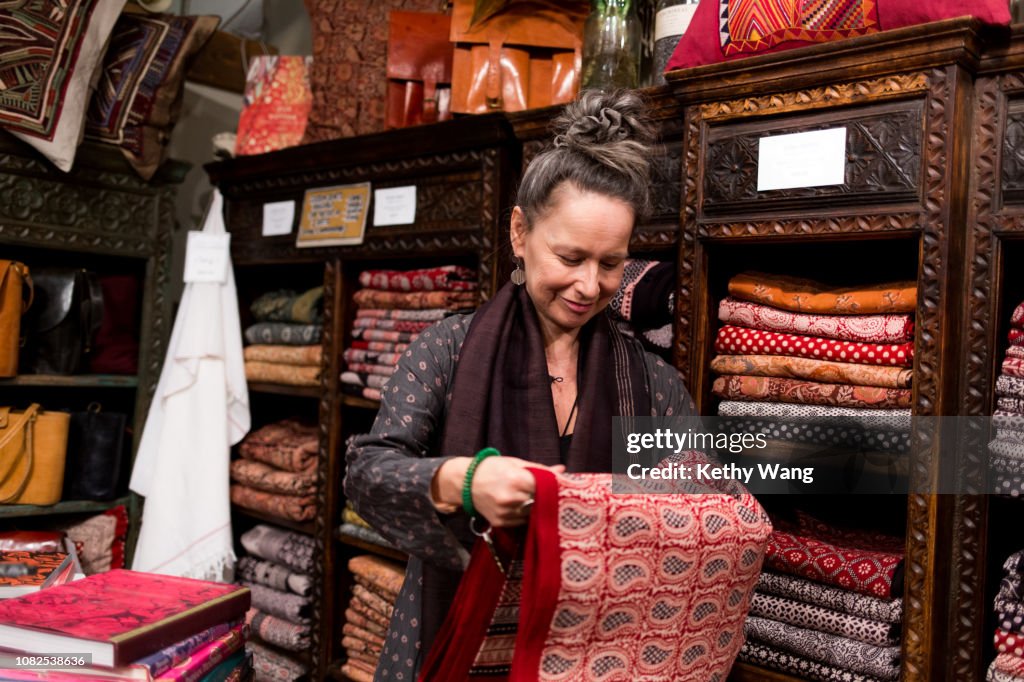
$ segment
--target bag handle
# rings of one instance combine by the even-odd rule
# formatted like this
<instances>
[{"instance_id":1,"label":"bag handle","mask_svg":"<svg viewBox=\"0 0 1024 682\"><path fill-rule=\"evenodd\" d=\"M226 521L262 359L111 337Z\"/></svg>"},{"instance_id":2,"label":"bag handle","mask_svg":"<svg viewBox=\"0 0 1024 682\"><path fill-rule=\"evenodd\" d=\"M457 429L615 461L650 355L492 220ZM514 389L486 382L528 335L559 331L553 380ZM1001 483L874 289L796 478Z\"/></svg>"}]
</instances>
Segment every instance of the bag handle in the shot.
<instances>
[{"instance_id":1,"label":"bag handle","mask_svg":"<svg viewBox=\"0 0 1024 682\"><path fill-rule=\"evenodd\" d=\"M13 493L5 497L0 497L0 504L12 502L22 494L29 480L33 466L34 446L34 426L40 407L39 403L33 403L24 413L15 425L9 427L8 432L0 438L0 452L13 440L13 438L27 426L27 432L25 440L25 446L21 449L27 453L27 465L25 469L25 474ZM0 477L0 482L5 481L14 471L20 458L18 454L13 457L10 469Z\"/></svg>"}]
</instances>

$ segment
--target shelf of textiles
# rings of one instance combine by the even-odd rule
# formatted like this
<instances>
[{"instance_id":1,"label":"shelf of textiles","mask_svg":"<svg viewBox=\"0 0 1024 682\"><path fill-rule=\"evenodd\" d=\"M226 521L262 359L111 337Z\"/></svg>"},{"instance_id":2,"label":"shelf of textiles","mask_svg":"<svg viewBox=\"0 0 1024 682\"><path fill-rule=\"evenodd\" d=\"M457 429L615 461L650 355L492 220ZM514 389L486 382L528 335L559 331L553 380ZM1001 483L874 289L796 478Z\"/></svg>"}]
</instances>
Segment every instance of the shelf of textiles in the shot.
<instances>
[{"instance_id":1,"label":"shelf of textiles","mask_svg":"<svg viewBox=\"0 0 1024 682\"><path fill-rule=\"evenodd\" d=\"M317 557L316 544L312 536L261 522L239 534L236 551L239 556L235 573L235 581L251 589L252 605L245 618L250 628L250 640L246 647L253 653L254 664L262 679L293 681L309 679L314 666L313 629L316 625L317 591L315 578Z\"/></svg>"},{"instance_id":2,"label":"shelf of textiles","mask_svg":"<svg viewBox=\"0 0 1024 682\"><path fill-rule=\"evenodd\" d=\"M647 101L652 119L658 131L661 147L652 159L651 214L639 223L631 241L631 253L666 261L658 252L668 249L675 251L678 244L681 181L683 122L683 106L666 86L641 90ZM563 107L550 107L506 114L522 147L522 166L524 170L532 159L552 143L551 122Z\"/></svg>"}]
</instances>

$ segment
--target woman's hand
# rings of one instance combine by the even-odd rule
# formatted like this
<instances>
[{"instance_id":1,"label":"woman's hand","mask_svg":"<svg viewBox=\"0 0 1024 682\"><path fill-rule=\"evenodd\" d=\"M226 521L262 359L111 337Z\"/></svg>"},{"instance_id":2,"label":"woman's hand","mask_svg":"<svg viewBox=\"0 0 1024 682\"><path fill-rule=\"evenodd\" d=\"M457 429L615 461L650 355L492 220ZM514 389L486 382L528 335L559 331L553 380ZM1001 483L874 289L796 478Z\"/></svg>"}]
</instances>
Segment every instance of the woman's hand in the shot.
<instances>
[{"instance_id":1,"label":"woman's hand","mask_svg":"<svg viewBox=\"0 0 1024 682\"><path fill-rule=\"evenodd\" d=\"M562 464L550 467L509 456L486 457L476 468L472 482L472 498L475 509L494 527L510 527L524 524L528 518L528 510L523 508L524 503L533 498L535 490L535 480L526 467L547 468L555 473L563 473L565 468ZM462 488L471 457L453 457L445 462L437 471L432 482L431 493L434 505L441 513L451 513L462 507Z\"/></svg>"}]
</instances>

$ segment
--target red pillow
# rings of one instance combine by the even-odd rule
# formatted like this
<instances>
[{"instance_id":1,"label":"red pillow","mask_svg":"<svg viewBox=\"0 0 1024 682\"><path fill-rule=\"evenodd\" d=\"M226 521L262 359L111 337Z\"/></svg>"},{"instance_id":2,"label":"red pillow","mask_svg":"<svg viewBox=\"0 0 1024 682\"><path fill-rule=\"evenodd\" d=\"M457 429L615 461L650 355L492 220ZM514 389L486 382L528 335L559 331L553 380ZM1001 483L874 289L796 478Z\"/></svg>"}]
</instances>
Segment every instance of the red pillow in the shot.
<instances>
[{"instance_id":1,"label":"red pillow","mask_svg":"<svg viewBox=\"0 0 1024 682\"><path fill-rule=\"evenodd\" d=\"M700 0L697 10L667 65L666 71L708 64L887 30L962 16L971 15L988 24L1010 24L1008 0Z\"/></svg>"}]
</instances>

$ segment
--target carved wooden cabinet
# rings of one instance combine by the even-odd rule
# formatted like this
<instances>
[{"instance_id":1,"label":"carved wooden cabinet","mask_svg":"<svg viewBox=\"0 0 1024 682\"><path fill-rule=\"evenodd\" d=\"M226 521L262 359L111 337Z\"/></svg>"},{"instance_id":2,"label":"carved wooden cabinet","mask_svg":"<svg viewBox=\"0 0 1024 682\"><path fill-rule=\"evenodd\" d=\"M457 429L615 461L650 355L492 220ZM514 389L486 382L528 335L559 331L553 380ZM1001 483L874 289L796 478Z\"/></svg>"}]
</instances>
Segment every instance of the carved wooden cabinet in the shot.
<instances>
[{"instance_id":1,"label":"carved wooden cabinet","mask_svg":"<svg viewBox=\"0 0 1024 682\"><path fill-rule=\"evenodd\" d=\"M309 145L258 156L240 158L206 166L212 180L226 196L228 230L232 233L232 258L238 275L240 299L295 280L307 284L322 276L324 287L323 363L320 388L302 391L250 385L254 404L264 392L268 411L278 408L285 400L317 399L321 433L318 478L318 512L314 523L303 529L314 534L317 547L312 645L313 679L343 678L338 669L344 655L339 642L351 581L346 568L347 559L368 549L340 541L336 534L343 510L344 442L349 435L369 431L378 404L339 394L342 355L355 316L350 296L358 286L358 272L371 267L406 269L452 262L477 268L483 299L492 294L511 261L507 224L511 193L520 168L520 151L506 117L497 114L485 116ZM295 248L295 234L264 238L261 233L263 203L294 199L299 213L306 189L370 181L373 189L414 185L416 189L415 222L409 226L372 226L372 203L364 242L353 247Z\"/></svg>"},{"instance_id":2,"label":"carved wooden cabinet","mask_svg":"<svg viewBox=\"0 0 1024 682\"><path fill-rule=\"evenodd\" d=\"M956 20L669 74L669 86L685 106L684 157L676 359L703 413L713 413L709 365L717 323L717 307L730 276L751 269L831 280L861 281L916 280L918 286L913 397L916 416L956 415L973 375L961 375L959 318L964 296L963 270L974 70L982 48L977 25L968 20ZM901 679L921 681L974 679L978 585L967 565L975 561L978 543L977 529L954 520L977 517L965 496L914 493L870 502L905 520L906 547ZM845 183L831 186L767 191L758 191L758 143L762 137L838 127L846 128ZM915 433L918 445L910 464L910 490L931 490L954 464L939 457L940 433ZM794 679L738 663L733 680ZM865 502L852 497L832 500L857 519Z\"/></svg>"},{"instance_id":3,"label":"carved wooden cabinet","mask_svg":"<svg viewBox=\"0 0 1024 682\"><path fill-rule=\"evenodd\" d=\"M31 148L7 134L0 134L0 258L22 261L32 268L51 266L87 268L101 274L125 274L137 278L141 300L138 376L83 374L53 376L25 374L9 379L0 379L0 403L22 409L32 402L39 402L43 408L85 410L90 403L100 403L105 410L128 413L135 438L130 452L134 455L151 398L155 390L173 322L169 295L171 234L174 226L174 190L188 169L187 163L167 162L149 184L141 180L116 149L88 144L81 146L73 169L68 173L58 171ZM130 520L127 557L129 562L137 535L140 505L137 497L128 493L110 502L62 501L52 506L0 505L0 525L22 527L26 517L48 517L34 522L45 527L50 519L63 521L66 514L97 513L122 503L128 507ZM125 462L121 470L130 472L130 462Z\"/></svg>"}]
</instances>

